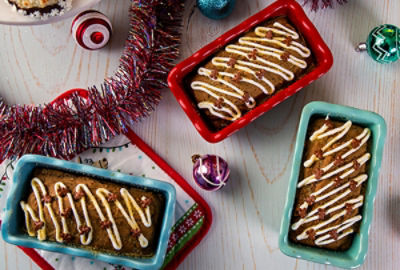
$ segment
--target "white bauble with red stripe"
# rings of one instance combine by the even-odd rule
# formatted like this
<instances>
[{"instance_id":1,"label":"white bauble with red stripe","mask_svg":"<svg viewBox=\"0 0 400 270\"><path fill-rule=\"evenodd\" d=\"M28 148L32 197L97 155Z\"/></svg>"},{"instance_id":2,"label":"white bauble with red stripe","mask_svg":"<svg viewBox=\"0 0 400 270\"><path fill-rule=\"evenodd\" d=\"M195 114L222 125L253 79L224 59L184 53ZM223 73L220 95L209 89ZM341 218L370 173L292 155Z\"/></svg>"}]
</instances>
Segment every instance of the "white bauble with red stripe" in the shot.
<instances>
[{"instance_id":1,"label":"white bauble with red stripe","mask_svg":"<svg viewBox=\"0 0 400 270\"><path fill-rule=\"evenodd\" d=\"M89 50L96 50L104 47L108 42L111 37L112 33L112 26L110 21L105 15L100 12L92 10L88 10L77 15L73 20L71 30L74 40L82 47Z\"/></svg>"}]
</instances>

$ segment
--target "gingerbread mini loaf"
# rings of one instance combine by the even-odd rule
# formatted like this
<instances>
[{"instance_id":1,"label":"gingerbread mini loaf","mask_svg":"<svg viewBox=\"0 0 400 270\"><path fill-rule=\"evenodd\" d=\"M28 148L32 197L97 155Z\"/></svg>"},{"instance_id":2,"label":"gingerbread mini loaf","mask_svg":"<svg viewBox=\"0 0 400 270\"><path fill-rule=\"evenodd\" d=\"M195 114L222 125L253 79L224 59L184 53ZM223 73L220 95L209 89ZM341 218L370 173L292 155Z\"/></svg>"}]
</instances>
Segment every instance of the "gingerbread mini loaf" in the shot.
<instances>
[{"instance_id":1,"label":"gingerbread mini loaf","mask_svg":"<svg viewBox=\"0 0 400 270\"><path fill-rule=\"evenodd\" d=\"M98 252L138 257L153 257L157 248L161 223L164 213L165 199L162 194L152 190L147 190L130 186L107 182L89 177L67 173L58 170L39 168L34 171L29 194L25 201L20 202L21 207L25 214L25 231L32 237L36 237L41 241L54 241L65 244L89 249Z\"/></svg>"},{"instance_id":2,"label":"gingerbread mini loaf","mask_svg":"<svg viewBox=\"0 0 400 270\"><path fill-rule=\"evenodd\" d=\"M219 130L228 125L294 82L310 71L314 65L314 60L311 52L302 36L289 21L286 17L278 17L257 26L218 52L207 62L197 69L193 75L189 77L187 85L197 107L212 129Z\"/></svg>"},{"instance_id":3,"label":"gingerbread mini loaf","mask_svg":"<svg viewBox=\"0 0 400 270\"><path fill-rule=\"evenodd\" d=\"M296 200L292 217L289 238L293 242L333 250L346 250L351 246L354 234L358 231L360 222L363 218L362 211L368 174L367 175L370 157L369 146L371 138L371 130L355 125L350 121L345 122L333 121L328 117L314 120L309 127L303 155L303 164L297 186Z\"/></svg>"}]
</instances>

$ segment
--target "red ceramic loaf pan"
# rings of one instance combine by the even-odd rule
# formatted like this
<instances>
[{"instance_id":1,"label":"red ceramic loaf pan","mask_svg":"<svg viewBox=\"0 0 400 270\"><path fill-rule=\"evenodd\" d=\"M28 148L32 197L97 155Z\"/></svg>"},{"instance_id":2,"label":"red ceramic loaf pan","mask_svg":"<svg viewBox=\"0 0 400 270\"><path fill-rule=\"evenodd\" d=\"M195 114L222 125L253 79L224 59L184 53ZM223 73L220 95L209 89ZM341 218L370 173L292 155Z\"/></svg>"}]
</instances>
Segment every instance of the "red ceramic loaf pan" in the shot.
<instances>
[{"instance_id":1,"label":"red ceramic loaf pan","mask_svg":"<svg viewBox=\"0 0 400 270\"><path fill-rule=\"evenodd\" d=\"M278 0L264 9L243 22L204 47L188 58L181 62L172 69L168 77L168 83L171 90L181 106L196 128L203 138L209 142L214 143L221 141L257 118L297 92L301 89L326 73L331 67L333 63L333 57L331 52L310 20L309 20L301 6L295 0ZM286 88L281 90L263 103L245 114L239 119L219 131L213 131L207 124L194 104L191 98L185 89L184 81L185 77L195 69L197 69L201 63L226 45L257 25L267 20L279 16L287 16L291 22L305 38L314 56L316 63L316 67L307 74Z\"/></svg>"}]
</instances>

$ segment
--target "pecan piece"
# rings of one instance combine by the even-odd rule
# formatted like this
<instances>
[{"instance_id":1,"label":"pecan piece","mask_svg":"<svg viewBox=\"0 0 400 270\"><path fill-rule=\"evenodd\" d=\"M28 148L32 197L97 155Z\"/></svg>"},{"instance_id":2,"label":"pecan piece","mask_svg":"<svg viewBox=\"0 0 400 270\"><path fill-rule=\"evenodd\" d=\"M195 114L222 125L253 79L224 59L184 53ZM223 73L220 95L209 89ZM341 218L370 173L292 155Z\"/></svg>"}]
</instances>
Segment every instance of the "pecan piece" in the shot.
<instances>
[{"instance_id":1,"label":"pecan piece","mask_svg":"<svg viewBox=\"0 0 400 270\"><path fill-rule=\"evenodd\" d=\"M351 191L355 191L357 187L357 182L353 180L352 179L349 183L350 187L349 185Z\"/></svg>"},{"instance_id":2,"label":"pecan piece","mask_svg":"<svg viewBox=\"0 0 400 270\"><path fill-rule=\"evenodd\" d=\"M142 208L146 208L147 207L151 204L152 200L153 199L145 197L141 199L140 203Z\"/></svg>"},{"instance_id":3,"label":"pecan piece","mask_svg":"<svg viewBox=\"0 0 400 270\"><path fill-rule=\"evenodd\" d=\"M307 234L310 239L310 240L314 241L315 239L316 233L314 229L309 229L308 231L307 229Z\"/></svg>"},{"instance_id":4,"label":"pecan piece","mask_svg":"<svg viewBox=\"0 0 400 270\"><path fill-rule=\"evenodd\" d=\"M322 176L324 172L324 171L318 168L317 168L315 169L314 169L313 173L316 179L320 179Z\"/></svg>"},{"instance_id":5,"label":"pecan piece","mask_svg":"<svg viewBox=\"0 0 400 270\"><path fill-rule=\"evenodd\" d=\"M57 192L59 196L64 197L66 196L69 191L66 187L62 187L58 189Z\"/></svg>"},{"instance_id":6,"label":"pecan piece","mask_svg":"<svg viewBox=\"0 0 400 270\"><path fill-rule=\"evenodd\" d=\"M273 39L273 31L269 30L266 32L266 36L264 36L268 39Z\"/></svg>"},{"instance_id":7,"label":"pecan piece","mask_svg":"<svg viewBox=\"0 0 400 270\"><path fill-rule=\"evenodd\" d=\"M317 158L321 160L322 158L323 160L323 153L322 149L319 149L315 151L314 154Z\"/></svg>"},{"instance_id":8,"label":"pecan piece","mask_svg":"<svg viewBox=\"0 0 400 270\"><path fill-rule=\"evenodd\" d=\"M91 228L85 225L81 225L79 228L79 234L82 235L87 235L91 230Z\"/></svg>"},{"instance_id":9,"label":"pecan piece","mask_svg":"<svg viewBox=\"0 0 400 270\"><path fill-rule=\"evenodd\" d=\"M338 238L338 234L337 230L331 230L333 231L329 231L329 235L335 240L339 239Z\"/></svg>"},{"instance_id":10,"label":"pecan piece","mask_svg":"<svg viewBox=\"0 0 400 270\"><path fill-rule=\"evenodd\" d=\"M313 205L316 199L317 198L313 195L308 197L307 197L306 201L309 206Z\"/></svg>"},{"instance_id":11,"label":"pecan piece","mask_svg":"<svg viewBox=\"0 0 400 270\"><path fill-rule=\"evenodd\" d=\"M110 202L115 202L117 200L118 196L117 194L113 193L109 193L107 196L107 201Z\"/></svg>"},{"instance_id":12,"label":"pecan piece","mask_svg":"<svg viewBox=\"0 0 400 270\"><path fill-rule=\"evenodd\" d=\"M42 198L42 202L47 203L51 203L53 199L50 195L46 195Z\"/></svg>"},{"instance_id":13,"label":"pecan piece","mask_svg":"<svg viewBox=\"0 0 400 270\"><path fill-rule=\"evenodd\" d=\"M140 229L136 228L137 229L131 229L130 234L134 237L139 237L141 233Z\"/></svg>"},{"instance_id":14,"label":"pecan piece","mask_svg":"<svg viewBox=\"0 0 400 270\"><path fill-rule=\"evenodd\" d=\"M80 191L74 193L74 196L73 196L76 201L78 201L85 196L85 194L82 190L78 190Z\"/></svg>"},{"instance_id":15,"label":"pecan piece","mask_svg":"<svg viewBox=\"0 0 400 270\"><path fill-rule=\"evenodd\" d=\"M318 208L318 212L319 220L321 220L321 221L325 219L326 215L325 209L321 208Z\"/></svg>"},{"instance_id":16,"label":"pecan piece","mask_svg":"<svg viewBox=\"0 0 400 270\"><path fill-rule=\"evenodd\" d=\"M354 170L358 170L359 169L361 165L360 164L357 160L354 160L353 162L353 166Z\"/></svg>"},{"instance_id":17,"label":"pecan piece","mask_svg":"<svg viewBox=\"0 0 400 270\"><path fill-rule=\"evenodd\" d=\"M290 59L290 54L288 52L284 52L281 56L281 58L280 56L281 60L286 61L288 61L289 57Z\"/></svg>"},{"instance_id":18,"label":"pecan piece","mask_svg":"<svg viewBox=\"0 0 400 270\"><path fill-rule=\"evenodd\" d=\"M44 222L39 220L40 221L34 221L33 224L33 229L36 231L40 230L44 225Z\"/></svg>"},{"instance_id":19,"label":"pecan piece","mask_svg":"<svg viewBox=\"0 0 400 270\"><path fill-rule=\"evenodd\" d=\"M71 234L67 233L61 233L61 235L60 235L64 242L67 243L71 242L73 238Z\"/></svg>"},{"instance_id":20,"label":"pecan piece","mask_svg":"<svg viewBox=\"0 0 400 270\"><path fill-rule=\"evenodd\" d=\"M110 228L112 224L110 220L103 220L105 221L102 221L101 220L100 225L102 229L106 229Z\"/></svg>"},{"instance_id":21,"label":"pecan piece","mask_svg":"<svg viewBox=\"0 0 400 270\"><path fill-rule=\"evenodd\" d=\"M356 148L360 146L361 142L361 140L353 139L351 142L351 146L354 148Z\"/></svg>"}]
</instances>

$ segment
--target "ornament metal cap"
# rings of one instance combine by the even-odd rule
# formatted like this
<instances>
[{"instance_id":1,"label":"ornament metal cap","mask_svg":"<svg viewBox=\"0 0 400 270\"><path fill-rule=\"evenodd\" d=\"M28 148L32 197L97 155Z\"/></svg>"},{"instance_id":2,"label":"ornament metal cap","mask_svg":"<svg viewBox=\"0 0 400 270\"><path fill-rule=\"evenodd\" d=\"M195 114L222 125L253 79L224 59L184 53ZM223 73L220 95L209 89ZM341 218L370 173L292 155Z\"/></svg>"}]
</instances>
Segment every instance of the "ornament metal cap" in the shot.
<instances>
[{"instance_id":1,"label":"ornament metal cap","mask_svg":"<svg viewBox=\"0 0 400 270\"><path fill-rule=\"evenodd\" d=\"M220 189L225 186L230 174L230 170L226 161L222 158L216 155L203 155L201 156L196 154L192 156L193 168L192 172L195 183L200 187L208 191L214 191Z\"/></svg>"},{"instance_id":2,"label":"ornament metal cap","mask_svg":"<svg viewBox=\"0 0 400 270\"><path fill-rule=\"evenodd\" d=\"M76 16L73 21L71 28L71 32L75 41L82 47L89 50L96 50L102 48L107 44L111 37L112 31L112 25L109 19L102 13L98 11L93 10L89 10L81 13Z\"/></svg>"},{"instance_id":3,"label":"ornament metal cap","mask_svg":"<svg viewBox=\"0 0 400 270\"><path fill-rule=\"evenodd\" d=\"M358 45L355 49L358 53L359 52L367 51L369 55L374 60L380 63L391 63L397 61L400 57L400 28L390 24L383 24L373 29L368 36L367 41Z\"/></svg>"}]
</instances>

